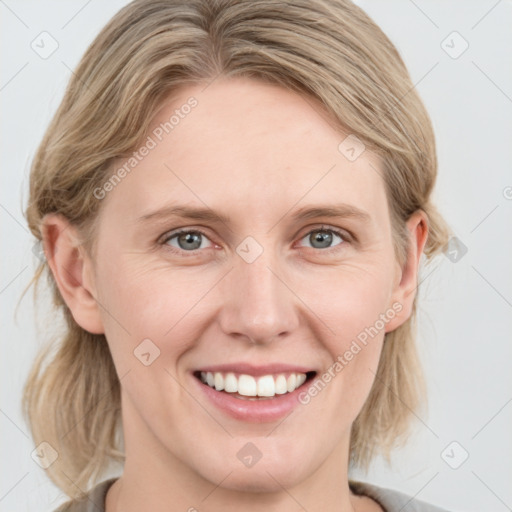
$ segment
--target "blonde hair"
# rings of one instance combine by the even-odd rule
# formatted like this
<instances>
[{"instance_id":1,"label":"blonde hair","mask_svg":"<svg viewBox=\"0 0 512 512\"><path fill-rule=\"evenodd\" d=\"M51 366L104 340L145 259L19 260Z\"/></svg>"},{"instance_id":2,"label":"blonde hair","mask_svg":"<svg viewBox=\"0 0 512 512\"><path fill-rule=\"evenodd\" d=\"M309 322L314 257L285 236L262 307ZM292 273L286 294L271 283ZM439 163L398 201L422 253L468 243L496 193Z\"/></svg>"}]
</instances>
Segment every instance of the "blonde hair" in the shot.
<instances>
[{"instance_id":1,"label":"blonde hair","mask_svg":"<svg viewBox=\"0 0 512 512\"><path fill-rule=\"evenodd\" d=\"M429 259L447 243L448 229L430 201L437 171L435 141L430 119L393 44L364 11L347 0L296 0L283 2L272 0L136 0L119 11L93 41L73 74L64 97L34 157L30 179L30 196L26 214L31 233L40 241L43 215L57 211L85 234L84 243L90 244L100 204L93 191L104 183L114 161L136 149L147 132L151 118L169 94L184 85L210 82L220 75L227 77L241 76L272 83L318 100L346 132L356 136L382 160L398 261L404 262L408 239L404 222L419 208L428 215L429 235L424 252ZM111 460L124 461L121 443L120 386L105 336L88 333L76 323L61 296L46 261L41 262L32 281L37 284L46 271L56 308L64 314L66 330L56 345L47 345L35 362L24 388L23 409L36 444L46 441L59 451L58 460L46 470L53 482L72 498L81 497L82 491L94 485ZM375 382L351 432L350 462L366 470L374 456L380 452L389 458L390 450L407 436L411 416L425 395L422 373L414 341L416 300L411 318L386 336Z\"/></svg>"}]
</instances>

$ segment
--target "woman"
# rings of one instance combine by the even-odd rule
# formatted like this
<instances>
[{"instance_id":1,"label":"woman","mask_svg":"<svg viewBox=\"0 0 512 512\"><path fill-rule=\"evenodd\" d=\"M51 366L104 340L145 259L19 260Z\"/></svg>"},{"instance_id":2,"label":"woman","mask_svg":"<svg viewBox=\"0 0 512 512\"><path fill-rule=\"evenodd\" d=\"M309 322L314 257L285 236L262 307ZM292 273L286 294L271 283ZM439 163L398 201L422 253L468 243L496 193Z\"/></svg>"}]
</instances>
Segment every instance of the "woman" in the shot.
<instances>
[{"instance_id":1,"label":"woman","mask_svg":"<svg viewBox=\"0 0 512 512\"><path fill-rule=\"evenodd\" d=\"M430 120L395 47L362 10L346 0L274 1L197 0L190 2L147 0L129 3L105 27L86 52L33 161L28 219L32 232L44 245L46 259L35 278L47 270L57 307L65 314L67 329L55 353L41 354L26 384L24 406L35 442L58 454L47 466L48 475L72 500L58 510L78 511L193 510L345 510L350 511L441 510L397 492L349 479L349 466L366 468L378 452L388 456L393 446L405 438L409 421L424 392L414 341L415 300L421 254L432 257L447 243L447 228L429 199L436 179L436 149ZM125 462L120 478L101 479L112 460Z\"/></svg>"}]
</instances>

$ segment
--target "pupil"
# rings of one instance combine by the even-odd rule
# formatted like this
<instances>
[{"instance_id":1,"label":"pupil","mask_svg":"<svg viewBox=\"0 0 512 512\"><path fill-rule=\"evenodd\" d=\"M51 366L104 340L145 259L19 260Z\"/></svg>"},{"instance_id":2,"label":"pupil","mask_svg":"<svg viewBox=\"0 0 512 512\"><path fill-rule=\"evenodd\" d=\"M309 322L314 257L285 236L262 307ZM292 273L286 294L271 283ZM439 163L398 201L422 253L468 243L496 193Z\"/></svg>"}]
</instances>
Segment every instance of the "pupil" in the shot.
<instances>
[{"instance_id":1,"label":"pupil","mask_svg":"<svg viewBox=\"0 0 512 512\"><path fill-rule=\"evenodd\" d=\"M199 248L201 244L199 239L200 235L197 233L185 233L179 237L180 246L182 241L183 242L185 243L185 248L191 249L189 248L195 249Z\"/></svg>"},{"instance_id":2,"label":"pupil","mask_svg":"<svg viewBox=\"0 0 512 512\"><path fill-rule=\"evenodd\" d=\"M329 247L331 242L332 242L332 234L326 231L319 231L313 236L315 243L317 242L320 244L321 248Z\"/></svg>"}]
</instances>

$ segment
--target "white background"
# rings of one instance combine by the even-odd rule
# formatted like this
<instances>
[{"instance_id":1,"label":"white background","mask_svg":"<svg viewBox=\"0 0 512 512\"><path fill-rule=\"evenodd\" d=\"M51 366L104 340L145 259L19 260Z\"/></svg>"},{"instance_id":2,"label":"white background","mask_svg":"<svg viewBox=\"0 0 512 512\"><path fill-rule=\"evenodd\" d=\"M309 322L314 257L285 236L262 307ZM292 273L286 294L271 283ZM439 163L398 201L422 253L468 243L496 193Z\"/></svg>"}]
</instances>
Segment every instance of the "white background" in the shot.
<instances>
[{"instance_id":1,"label":"white background","mask_svg":"<svg viewBox=\"0 0 512 512\"><path fill-rule=\"evenodd\" d=\"M512 373L509 369L512 358L512 257L512 5L511 1L358 0L359 4L371 15L398 47L432 118L437 137L440 168L435 195L439 207L468 252L455 263L442 254L423 274L420 290L420 345L429 385L429 412L415 421L415 434L407 448L395 453L392 468L377 460L369 474L355 474L351 477L394 488L452 511L512 511ZM26 203L30 162L74 68L90 41L125 1L19 1L0 1L1 74L0 78L2 183L0 189L0 216L3 260L0 271L0 306L3 336L1 364L1 448L0 511L52 511L64 497L30 457L34 446L20 412L21 388L43 337L37 334L30 292L20 303L15 321L15 307L36 266L32 240L22 214ZM45 60L31 48L31 44L45 30L58 42L58 49ZM440 454L455 440L445 459L456 466L466 451L470 457L457 469L452 469ZM42 318L42 326L52 328L52 318ZM464 39L470 47L457 58L452 58L464 48Z\"/></svg>"}]
</instances>

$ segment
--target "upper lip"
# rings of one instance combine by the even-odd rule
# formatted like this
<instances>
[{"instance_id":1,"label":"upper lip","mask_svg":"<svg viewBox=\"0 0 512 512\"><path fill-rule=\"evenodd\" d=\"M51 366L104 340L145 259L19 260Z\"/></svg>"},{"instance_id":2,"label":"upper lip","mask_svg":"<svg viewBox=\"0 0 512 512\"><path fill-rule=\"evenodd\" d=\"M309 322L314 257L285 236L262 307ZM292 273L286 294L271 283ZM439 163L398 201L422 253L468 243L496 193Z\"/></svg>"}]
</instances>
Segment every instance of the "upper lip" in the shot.
<instances>
[{"instance_id":1,"label":"upper lip","mask_svg":"<svg viewBox=\"0 0 512 512\"><path fill-rule=\"evenodd\" d=\"M275 363L263 365L258 365L242 362L235 363L231 363L205 366L196 370L198 372L213 372L245 374L255 376L284 373L303 373L314 372L315 370L309 367L304 366L279 363Z\"/></svg>"}]
</instances>

